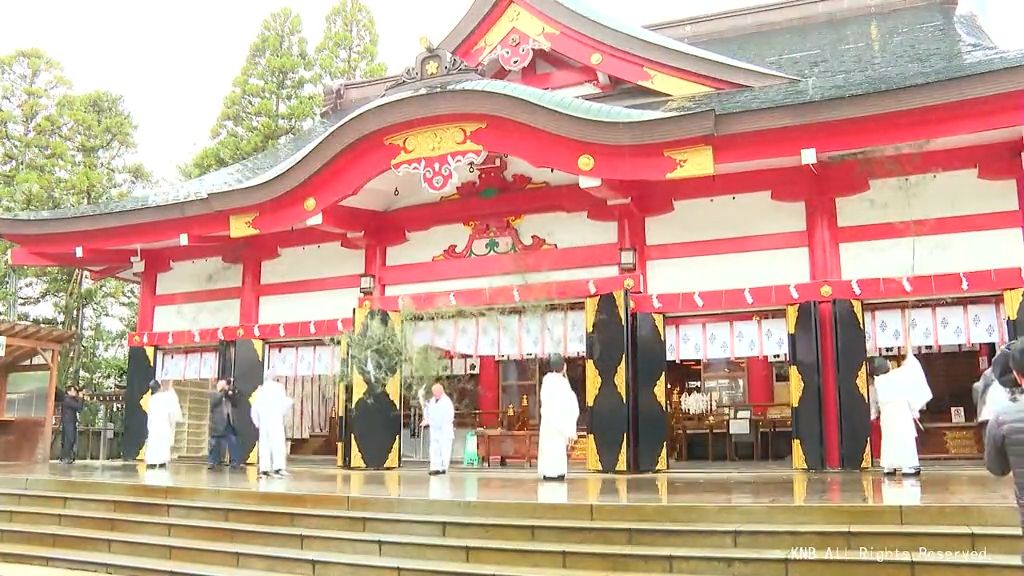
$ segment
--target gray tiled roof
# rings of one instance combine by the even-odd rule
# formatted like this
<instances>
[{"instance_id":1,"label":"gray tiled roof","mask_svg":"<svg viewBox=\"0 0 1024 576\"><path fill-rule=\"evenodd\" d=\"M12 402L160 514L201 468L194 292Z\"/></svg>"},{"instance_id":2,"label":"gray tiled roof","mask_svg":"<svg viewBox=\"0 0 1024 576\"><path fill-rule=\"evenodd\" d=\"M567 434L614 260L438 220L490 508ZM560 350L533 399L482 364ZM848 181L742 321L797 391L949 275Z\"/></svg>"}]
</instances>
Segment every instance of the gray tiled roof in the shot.
<instances>
[{"instance_id":1,"label":"gray tiled roof","mask_svg":"<svg viewBox=\"0 0 1024 576\"><path fill-rule=\"evenodd\" d=\"M718 113L729 113L840 98L919 85L1024 65L1024 52L1007 52L994 46L974 17L954 17L954 7L934 4L890 12L746 34L701 42L700 47L746 61L763 65L804 80L784 84L703 94L686 98L670 98L641 106L665 111L684 112L713 109Z\"/></svg>"},{"instance_id":2,"label":"gray tiled roof","mask_svg":"<svg viewBox=\"0 0 1024 576\"><path fill-rule=\"evenodd\" d=\"M613 122L632 122L713 109L720 114L839 98L912 86L1024 65L1024 52L1006 52L994 47L975 19L955 19L953 8L937 4L866 16L842 19L747 34L698 43L697 47L803 79L782 84L710 93L681 98L667 98L629 108L602 104L496 80L471 80L448 85L443 89L480 91L507 95L584 119ZM186 182L174 184L117 202L70 209L4 215L21 219L51 219L123 211L200 199L219 192L247 187L270 180L295 164L322 140L350 118L393 100L416 95L422 91L391 94L358 108L338 111L269 151L242 162ZM676 48L682 44L641 29L633 35ZM578 0L558 0L593 19L605 22Z\"/></svg>"}]
</instances>

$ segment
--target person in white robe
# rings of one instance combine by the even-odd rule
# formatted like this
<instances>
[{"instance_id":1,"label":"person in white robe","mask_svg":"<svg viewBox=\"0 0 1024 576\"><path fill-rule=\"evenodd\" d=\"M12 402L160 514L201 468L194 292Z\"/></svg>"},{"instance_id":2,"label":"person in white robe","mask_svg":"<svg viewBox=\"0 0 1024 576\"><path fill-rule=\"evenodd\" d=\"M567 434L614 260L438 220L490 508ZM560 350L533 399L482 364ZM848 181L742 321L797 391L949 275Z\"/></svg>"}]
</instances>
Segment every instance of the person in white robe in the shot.
<instances>
[{"instance_id":1,"label":"person in white robe","mask_svg":"<svg viewBox=\"0 0 1024 576\"><path fill-rule=\"evenodd\" d=\"M166 468L171 458L176 426L183 418L179 399L170 382L162 384L153 379L150 384L150 397L147 409L147 441L144 459L147 469Z\"/></svg>"},{"instance_id":2,"label":"person in white robe","mask_svg":"<svg viewBox=\"0 0 1024 576\"><path fill-rule=\"evenodd\" d=\"M538 453L538 473L544 480L564 480L568 469L568 448L577 440L577 422L579 415L578 400L567 377L565 359L560 355L554 354L549 358L550 370L542 379L540 394L540 423Z\"/></svg>"},{"instance_id":3,"label":"person in white robe","mask_svg":"<svg viewBox=\"0 0 1024 576\"><path fill-rule=\"evenodd\" d=\"M430 432L429 451L430 456L429 475L435 475L445 474L449 468L454 438L454 423L455 409L450 397L446 394L443 385L439 383L435 383L432 388L432 398L424 405L425 417L421 423L421 427L428 427Z\"/></svg>"},{"instance_id":4,"label":"person in white robe","mask_svg":"<svg viewBox=\"0 0 1024 576\"><path fill-rule=\"evenodd\" d=\"M258 428L258 465L260 478L264 478L272 476L280 478L288 475L286 470L287 442L285 428L285 418L291 409L294 400L288 396L283 384L273 379L267 379L253 396L255 397L251 404L251 416L253 424Z\"/></svg>"},{"instance_id":5,"label":"person in white robe","mask_svg":"<svg viewBox=\"0 0 1024 576\"><path fill-rule=\"evenodd\" d=\"M893 370L887 359L879 357L872 358L869 367L873 377L874 394L871 405L871 418L880 420L881 431L881 466L886 474L894 474L899 470L905 475L919 475L920 467L916 440L920 413L932 398L932 393L921 365L913 355L909 354L901 366Z\"/></svg>"}]
</instances>

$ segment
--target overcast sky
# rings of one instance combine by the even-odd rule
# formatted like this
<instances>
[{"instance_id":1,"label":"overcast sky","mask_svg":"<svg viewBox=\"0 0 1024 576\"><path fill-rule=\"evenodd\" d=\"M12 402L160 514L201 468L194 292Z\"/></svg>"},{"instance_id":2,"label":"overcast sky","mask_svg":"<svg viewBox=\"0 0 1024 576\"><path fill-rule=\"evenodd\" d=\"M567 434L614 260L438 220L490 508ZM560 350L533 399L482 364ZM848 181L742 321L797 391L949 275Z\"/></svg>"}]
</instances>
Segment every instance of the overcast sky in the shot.
<instances>
[{"instance_id":1,"label":"overcast sky","mask_svg":"<svg viewBox=\"0 0 1024 576\"><path fill-rule=\"evenodd\" d=\"M175 167L188 159L204 145L233 78L238 72L263 19L274 10L287 5L299 11L311 46L320 40L324 16L334 0L178 0L174 1L126 0L5 0L0 7L0 54L19 48L39 47L61 62L77 90L106 89L123 95L137 124L141 160L160 177L176 177ZM375 13L380 39L380 55L391 73L397 73L414 61L422 35L438 43L460 19L473 0L364 0ZM647 24L708 12L766 3L762 0L588 0L597 9L624 22ZM972 3L1013 5L1019 0L966 0ZM1019 29L1013 24L1013 35L1019 35Z\"/></svg>"}]
</instances>

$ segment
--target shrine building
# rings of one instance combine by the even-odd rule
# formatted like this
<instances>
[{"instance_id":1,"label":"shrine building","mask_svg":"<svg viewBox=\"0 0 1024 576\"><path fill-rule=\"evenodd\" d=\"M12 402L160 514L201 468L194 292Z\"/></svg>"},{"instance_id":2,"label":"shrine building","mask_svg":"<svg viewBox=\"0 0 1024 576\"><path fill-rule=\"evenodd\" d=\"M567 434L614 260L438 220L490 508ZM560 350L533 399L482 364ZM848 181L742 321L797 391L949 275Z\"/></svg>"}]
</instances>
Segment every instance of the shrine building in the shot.
<instances>
[{"instance_id":1,"label":"shrine building","mask_svg":"<svg viewBox=\"0 0 1024 576\"><path fill-rule=\"evenodd\" d=\"M858 469L872 465L866 357L918 352L936 397L922 417L921 452L927 458L976 458L981 450L970 387L999 345L1022 334L1024 53L1001 50L978 21L949 0L793 0L639 28L594 13L584 0L476 0L446 38L424 50L401 76L341 84L325 90L321 118L307 131L254 158L186 182L107 205L0 216L13 265L75 267L140 285L138 324L130 339L124 456L134 458L145 448L146 386L151 377L174 380L188 420L175 441L179 457L202 457L206 450L207 393L217 377L232 377L247 397L267 375L284 380L297 403L287 426L293 454L331 454L352 468L392 468L412 454L416 424L401 391L401 365L383 374L348 364L335 338L380 317L411 347L433 346L450 358L453 386L461 431L475 429L482 457L532 460L540 379L549 353L563 353L581 405L579 456L594 471L652 471L723 459L790 460L796 469ZM245 402L237 413L246 450L257 442Z\"/></svg>"}]
</instances>

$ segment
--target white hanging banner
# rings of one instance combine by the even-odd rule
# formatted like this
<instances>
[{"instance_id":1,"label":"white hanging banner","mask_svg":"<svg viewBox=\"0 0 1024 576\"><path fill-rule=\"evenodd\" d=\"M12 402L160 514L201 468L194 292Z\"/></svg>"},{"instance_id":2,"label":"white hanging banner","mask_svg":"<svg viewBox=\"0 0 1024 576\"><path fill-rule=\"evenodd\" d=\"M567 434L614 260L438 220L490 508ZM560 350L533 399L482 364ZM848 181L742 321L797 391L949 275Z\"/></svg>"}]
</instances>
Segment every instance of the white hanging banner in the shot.
<instances>
[{"instance_id":1,"label":"white hanging banner","mask_svg":"<svg viewBox=\"0 0 1024 576\"><path fill-rule=\"evenodd\" d=\"M432 345L437 348L444 350L453 350L455 343L455 323L454 319L442 319L434 321L434 331L432 341Z\"/></svg>"},{"instance_id":2,"label":"white hanging banner","mask_svg":"<svg viewBox=\"0 0 1024 576\"><path fill-rule=\"evenodd\" d=\"M160 364L161 368L159 380L180 380L184 378L185 366L185 354L181 352L162 353Z\"/></svg>"},{"instance_id":3,"label":"white hanging banner","mask_svg":"<svg viewBox=\"0 0 1024 576\"><path fill-rule=\"evenodd\" d=\"M874 341L874 312L870 310L863 310L863 325L865 336L865 344L868 356L877 354L877 348Z\"/></svg>"},{"instance_id":4,"label":"white hanging banner","mask_svg":"<svg viewBox=\"0 0 1024 576\"><path fill-rule=\"evenodd\" d=\"M296 349L297 353L296 368L294 375L300 377L313 376L315 372L314 369L314 356L315 352L313 346L301 346Z\"/></svg>"},{"instance_id":5,"label":"white hanging banner","mask_svg":"<svg viewBox=\"0 0 1024 576\"><path fill-rule=\"evenodd\" d=\"M665 325L664 329L664 333L666 353L666 360L672 362L679 360L678 339L678 330L676 325Z\"/></svg>"},{"instance_id":6,"label":"white hanging banner","mask_svg":"<svg viewBox=\"0 0 1024 576\"><path fill-rule=\"evenodd\" d=\"M941 346L963 345L967 343L967 338L965 322L965 306L947 306L936 308L938 343Z\"/></svg>"},{"instance_id":7,"label":"white hanging banner","mask_svg":"<svg viewBox=\"0 0 1024 576\"><path fill-rule=\"evenodd\" d=\"M542 317L538 314L529 314L521 316L521 350L522 354L527 355L538 356L544 352L542 348Z\"/></svg>"},{"instance_id":8,"label":"white hanging banner","mask_svg":"<svg viewBox=\"0 0 1024 576\"><path fill-rule=\"evenodd\" d=\"M967 305L968 328L969 343L973 344L986 343L996 343L1000 340L999 317L996 303L983 303L981 304L971 304Z\"/></svg>"},{"instance_id":9,"label":"white hanging banner","mask_svg":"<svg viewBox=\"0 0 1024 576\"><path fill-rule=\"evenodd\" d=\"M201 370L202 354L199 352L190 352L185 355L184 379L194 380L200 378Z\"/></svg>"},{"instance_id":10,"label":"white hanging banner","mask_svg":"<svg viewBox=\"0 0 1024 576\"><path fill-rule=\"evenodd\" d=\"M789 336L787 330L785 318L771 318L761 320L762 352L765 356L784 356L788 355Z\"/></svg>"},{"instance_id":11,"label":"white hanging banner","mask_svg":"<svg viewBox=\"0 0 1024 576\"><path fill-rule=\"evenodd\" d=\"M544 328L542 342L543 348L546 354L558 353L566 355L566 337L567 317L565 311L548 311L543 314L543 324Z\"/></svg>"},{"instance_id":12,"label":"white hanging banner","mask_svg":"<svg viewBox=\"0 0 1024 576\"><path fill-rule=\"evenodd\" d=\"M218 377L218 351L207 351L202 353L201 357L200 378L207 379L213 379Z\"/></svg>"},{"instance_id":13,"label":"white hanging banner","mask_svg":"<svg viewBox=\"0 0 1024 576\"><path fill-rule=\"evenodd\" d=\"M910 310L909 328L910 334L910 342L912 347L922 347L935 346L936 340L936 336L934 308L930 307L926 308L914 308Z\"/></svg>"},{"instance_id":14,"label":"white hanging banner","mask_svg":"<svg viewBox=\"0 0 1024 576\"><path fill-rule=\"evenodd\" d=\"M473 317L464 317L456 319L456 332L454 348L456 353L471 356L476 354L477 341L478 335L478 325L477 318Z\"/></svg>"},{"instance_id":15,"label":"white hanging banner","mask_svg":"<svg viewBox=\"0 0 1024 576\"><path fill-rule=\"evenodd\" d=\"M572 310L567 313L567 336L566 352L567 356L578 357L586 355L586 323L584 310Z\"/></svg>"},{"instance_id":16,"label":"white hanging banner","mask_svg":"<svg viewBox=\"0 0 1024 576\"><path fill-rule=\"evenodd\" d=\"M876 310L873 317L874 325L873 323L875 345L879 348L889 348L904 347L906 344L906 336L904 330L902 309L892 309L890 310Z\"/></svg>"},{"instance_id":17,"label":"white hanging banner","mask_svg":"<svg viewBox=\"0 0 1024 576\"><path fill-rule=\"evenodd\" d=\"M498 354L498 321L496 316L486 315L478 319L477 355L484 356L494 356Z\"/></svg>"},{"instance_id":18,"label":"white hanging banner","mask_svg":"<svg viewBox=\"0 0 1024 576\"><path fill-rule=\"evenodd\" d=\"M335 357L338 347L329 345L316 346L314 350L314 367L313 372L317 375L332 375L336 373L335 366Z\"/></svg>"},{"instance_id":19,"label":"white hanging banner","mask_svg":"<svg viewBox=\"0 0 1024 576\"><path fill-rule=\"evenodd\" d=\"M731 323L727 322L720 322L706 324L705 346L707 353L707 358L712 359L723 359L732 357L732 340L730 332Z\"/></svg>"},{"instance_id":20,"label":"white hanging banner","mask_svg":"<svg viewBox=\"0 0 1024 576\"><path fill-rule=\"evenodd\" d=\"M412 329L412 346L417 347L428 346L432 344L433 323L431 320L415 322Z\"/></svg>"},{"instance_id":21,"label":"white hanging banner","mask_svg":"<svg viewBox=\"0 0 1024 576\"><path fill-rule=\"evenodd\" d=\"M758 321L753 320L749 321L737 321L732 323L732 348L736 358L747 357L756 357L762 355L761 346L760 330L758 325Z\"/></svg>"},{"instance_id":22,"label":"white hanging banner","mask_svg":"<svg viewBox=\"0 0 1024 576\"><path fill-rule=\"evenodd\" d=\"M515 358L520 357L520 336L519 315L498 315L499 334L498 345L498 355Z\"/></svg>"},{"instance_id":23,"label":"white hanging banner","mask_svg":"<svg viewBox=\"0 0 1024 576\"><path fill-rule=\"evenodd\" d=\"M279 354L277 367L272 376L287 377L294 376L296 371L297 357L297 352L295 347L282 347Z\"/></svg>"},{"instance_id":24,"label":"white hanging banner","mask_svg":"<svg viewBox=\"0 0 1024 576\"><path fill-rule=\"evenodd\" d=\"M680 324L678 328L679 358L683 360L703 360L705 350L704 343L704 324Z\"/></svg>"}]
</instances>

